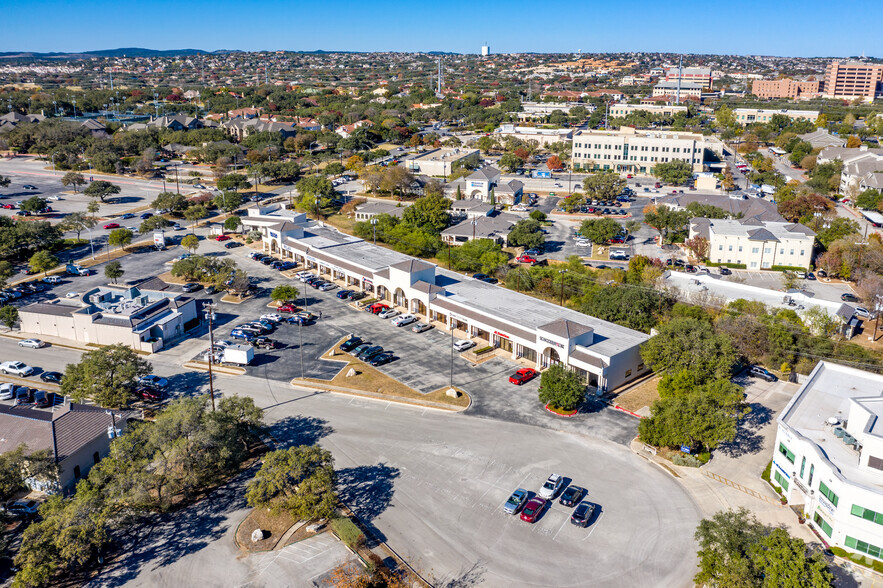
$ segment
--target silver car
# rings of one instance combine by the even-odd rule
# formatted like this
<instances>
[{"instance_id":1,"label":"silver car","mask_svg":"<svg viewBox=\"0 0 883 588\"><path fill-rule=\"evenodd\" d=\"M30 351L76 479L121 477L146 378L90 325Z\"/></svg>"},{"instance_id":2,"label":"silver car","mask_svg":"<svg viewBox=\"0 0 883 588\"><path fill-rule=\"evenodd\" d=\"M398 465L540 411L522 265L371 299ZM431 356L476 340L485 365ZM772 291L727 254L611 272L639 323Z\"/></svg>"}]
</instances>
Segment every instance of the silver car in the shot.
<instances>
[{"instance_id":1,"label":"silver car","mask_svg":"<svg viewBox=\"0 0 883 588\"><path fill-rule=\"evenodd\" d=\"M26 339L19 342L18 345L21 347L26 347L36 349L44 347L46 343L38 339Z\"/></svg>"},{"instance_id":2,"label":"silver car","mask_svg":"<svg viewBox=\"0 0 883 588\"><path fill-rule=\"evenodd\" d=\"M517 488L512 494L505 503L503 507L504 512L513 515L518 513L527 501L528 493L525 489Z\"/></svg>"}]
</instances>

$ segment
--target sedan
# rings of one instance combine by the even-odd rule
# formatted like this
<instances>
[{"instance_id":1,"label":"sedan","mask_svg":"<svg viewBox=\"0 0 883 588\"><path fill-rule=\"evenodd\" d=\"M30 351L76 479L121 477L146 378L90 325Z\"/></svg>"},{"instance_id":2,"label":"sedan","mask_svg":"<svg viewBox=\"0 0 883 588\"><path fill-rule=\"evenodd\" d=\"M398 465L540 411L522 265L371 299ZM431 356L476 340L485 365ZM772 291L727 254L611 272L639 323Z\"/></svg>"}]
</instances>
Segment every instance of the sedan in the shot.
<instances>
[{"instance_id":1,"label":"sedan","mask_svg":"<svg viewBox=\"0 0 883 588\"><path fill-rule=\"evenodd\" d=\"M26 347L36 349L44 347L46 343L38 339L26 339L19 342L18 345L21 347Z\"/></svg>"},{"instance_id":2,"label":"sedan","mask_svg":"<svg viewBox=\"0 0 883 588\"><path fill-rule=\"evenodd\" d=\"M142 220L145 220L150 218L154 215L151 213L148 212L141 214L140 217Z\"/></svg>"},{"instance_id":3,"label":"sedan","mask_svg":"<svg viewBox=\"0 0 883 588\"><path fill-rule=\"evenodd\" d=\"M329 282L325 282L325 283L319 286L319 290L324 291L328 291L333 289L337 287L336 284Z\"/></svg>"},{"instance_id":4,"label":"sedan","mask_svg":"<svg viewBox=\"0 0 883 588\"><path fill-rule=\"evenodd\" d=\"M372 358L369 362L370 365L376 367L389 363L395 359L395 355L391 352L387 351L378 354Z\"/></svg>"},{"instance_id":5,"label":"sedan","mask_svg":"<svg viewBox=\"0 0 883 588\"><path fill-rule=\"evenodd\" d=\"M225 243L224 247L227 249L230 249L239 247L244 246L240 243L236 241L230 241L226 243Z\"/></svg>"},{"instance_id":6,"label":"sedan","mask_svg":"<svg viewBox=\"0 0 883 588\"><path fill-rule=\"evenodd\" d=\"M162 392L158 390L148 387L139 387L135 392L135 394L145 400L150 401L160 401L162 398Z\"/></svg>"},{"instance_id":7,"label":"sedan","mask_svg":"<svg viewBox=\"0 0 883 588\"><path fill-rule=\"evenodd\" d=\"M122 215L119 218L125 220L135 218L135 215L132 213L126 213Z\"/></svg>"},{"instance_id":8,"label":"sedan","mask_svg":"<svg viewBox=\"0 0 883 588\"><path fill-rule=\"evenodd\" d=\"M841 296L841 300L845 301L846 302L859 302L859 298L854 295L855 294L849 293L843 293Z\"/></svg>"},{"instance_id":9,"label":"sedan","mask_svg":"<svg viewBox=\"0 0 883 588\"><path fill-rule=\"evenodd\" d=\"M224 234L221 234L216 237L215 238L216 241L220 242L230 240L230 237Z\"/></svg>"},{"instance_id":10,"label":"sedan","mask_svg":"<svg viewBox=\"0 0 883 588\"><path fill-rule=\"evenodd\" d=\"M292 313L297 312L297 307L293 304L287 303L289 304L284 304L279 306L277 309L280 312L288 313Z\"/></svg>"},{"instance_id":11,"label":"sedan","mask_svg":"<svg viewBox=\"0 0 883 588\"><path fill-rule=\"evenodd\" d=\"M272 313L268 314L261 315L260 319L274 323L279 323L283 321L284 317L277 313Z\"/></svg>"},{"instance_id":12,"label":"sedan","mask_svg":"<svg viewBox=\"0 0 883 588\"><path fill-rule=\"evenodd\" d=\"M509 382L516 385L521 385L531 380L536 377L538 373L535 369L529 368L523 368L518 370L514 374L509 377Z\"/></svg>"},{"instance_id":13,"label":"sedan","mask_svg":"<svg viewBox=\"0 0 883 588\"><path fill-rule=\"evenodd\" d=\"M595 505L587 502L582 502L575 509L571 516L571 523L577 526L585 528L591 520L595 511Z\"/></svg>"},{"instance_id":14,"label":"sedan","mask_svg":"<svg viewBox=\"0 0 883 588\"><path fill-rule=\"evenodd\" d=\"M167 387L169 383L167 379L159 376L150 374L141 377L138 381L141 385L162 389Z\"/></svg>"},{"instance_id":15,"label":"sedan","mask_svg":"<svg viewBox=\"0 0 883 588\"><path fill-rule=\"evenodd\" d=\"M43 372L40 374L40 378L43 382L59 384L63 377L63 373L52 371L47 372Z\"/></svg>"},{"instance_id":16,"label":"sedan","mask_svg":"<svg viewBox=\"0 0 883 588\"><path fill-rule=\"evenodd\" d=\"M347 289L343 289L345 290L341 290L335 295L340 299L348 299L348 298L353 292L354 291Z\"/></svg>"},{"instance_id":17,"label":"sedan","mask_svg":"<svg viewBox=\"0 0 883 588\"><path fill-rule=\"evenodd\" d=\"M429 330L433 328L433 326L425 323L417 323L412 327L412 331L416 333L421 333Z\"/></svg>"},{"instance_id":18,"label":"sedan","mask_svg":"<svg viewBox=\"0 0 883 588\"><path fill-rule=\"evenodd\" d=\"M401 314L400 312L394 309L388 308L383 310L376 315L382 319L387 319L395 317Z\"/></svg>"},{"instance_id":19,"label":"sedan","mask_svg":"<svg viewBox=\"0 0 883 588\"><path fill-rule=\"evenodd\" d=\"M504 512L514 515L523 507L528 497L528 493L525 489L517 488L506 502L503 507Z\"/></svg>"},{"instance_id":20,"label":"sedan","mask_svg":"<svg viewBox=\"0 0 883 588\"><path fill-rule=\"evenodd\" d=\"M36 190L38 189L36 186L28 184L23 186L24 189L32 190Z\"/></svg>"},{"instance_id":21,"label":"sedan","mask_svg":"<svg viewBox=\"0 0 883 588\"><path fill-rule=\"evenodd\" d=\"M564 491L559 499L559 503L564 506L572 507L579 503L585 493L585 490L578 486L570 485Z\"/></svg>"},{"instance_id":22,"label":"sedan","mask_svg":"<svg viewBox=\"0 0 883 588\"><path fill-rule=\"evenodd\" d=\"M184 230L185 228L184 226L179 223L175 223L172 227L174 231Z\"/></svg>"},{"instance_id":23,"label":"sedan","mask_svg":"<svg viewBox=\"0 0 883 588\"><path fill-rule=\"evenodd\" d=\"M534 497L527 502L523 508L520 516L521 520L531 523L535 523L545 508L547 503L545 499L537 497Z\"/></svg>"},{"instance_id":24,"label":"sedan","mask_svg":"<svg viewBox=\"0 0 883 588\"><path fill-rule=\"evenodd\" d=\"M770 382L774 382L778 380L776 376L763 367L754 365L750 369L750 375L754 377L759 377L764 380Z\"/></svg>"},{"instance_id":25,"label":"sedan","mask_svg":"<svg viewBox=\"0 0 883 588\"><path fill-rule=\"evenodd\" d=\"M112 223L105 224L103 228L106 229L115 229L120 228L120 225L117 223L112 222Z\"/></svg>"},{"instance_id":26,"label":"sedan","mask_svg":"<svg viewBox=\"0 0 883 588\"><path fill-rule=\"evenodd\" d=\"M201 289L202 285L198 283L187 283L182 286L182 292L189 293L197 291Z\"/></svg>"},{"instance_id":27,"label":"sedan","mask_svg":"<svg viewBox=\"0 0 883 588\"><path fill-rule=\"evenodd\" d=\"M373 346L369 343L363 343L353 348L350 352L351 354L357 357L362 353L366 351Z\"/></svg>"}]
</instances>

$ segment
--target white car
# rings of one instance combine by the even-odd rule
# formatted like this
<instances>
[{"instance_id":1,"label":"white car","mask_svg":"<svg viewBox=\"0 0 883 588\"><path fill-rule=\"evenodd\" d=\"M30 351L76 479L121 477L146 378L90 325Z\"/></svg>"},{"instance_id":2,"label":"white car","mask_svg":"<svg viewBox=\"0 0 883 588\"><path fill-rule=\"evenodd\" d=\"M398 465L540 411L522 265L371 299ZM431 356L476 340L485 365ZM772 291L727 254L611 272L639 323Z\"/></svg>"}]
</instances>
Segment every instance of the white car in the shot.
<instances>
[{"instance_id":1,"label":"white car","mask_svg":"<svg viewBox=\"0 0 883 588\"><path fill-rule=\"evenodd\" d=\"M49 284L57 284L61 283L61 278L57 276L50 276L43 278L42 282Z\"/></svg>"},{"instance_id":2,"label":"white car","mask_svg":"<svg viewBox=\"0 0 883 588\"><path fill-rule=\"evenodd\" d=\"M11 374L19 376L28 376L35 372L33 368L19 361L8 361L0 364L0 371L4 374Z\"/></svg>"},{"instance_id":3,"label":"white car","mask_svg":"<svg viewBox=\"0 0 883 588\"><path fill-rule=\"evenodd\" d=\"M267 314L261 315L260 319L269 321L274 323L278 323L282 322L285 318L280 314L274 313Z\"/></svg>"},{"instance_id":4,"label":"white car","mask_svg":"<svg viewBox=\"0 0 883 588\"><path fill-rule=\"evenodd\" d=\"M305 272L305 273L298 275L298 277L300 281L305 283L310 279L317 276L310 272Z\"/></svg>"},{"instance_id":5,"label":"white car","mask_svg":"<svg viewBox=\"0 0 883 588\"><path fill-rule=\"evenodd\" d=\"M18 345L21 347L27 347L31 348L36 349L44 347L46 343L38 339L26 339L19 342Z\"/></svg>"},{"instance_id":6,"label":"white car","mask_svg":"<svg viewBox=\"0 0 883 588\"><path fill-rule=\"evenodd\" d=\"M11 383L4 383L0 385L0 400L10 400L14 398L16 389L15 385Z\"/></svg>"},{"instance_id":7,"label":"white car","mask_svg":"<svg viewBox=\"0 0 883 588\"><path fill-rule=\"evenodd\" d=\"M59 201L60 199L60 197L56 195L50 195L45 198L45 199L49 201Z\"/></svg>"},{"instance_id":8,"label":"white car","mask_svg":"<svg viewBox=\"0 0 883 588\"><path fill-rule=\"evenodd\" d=\"M553 499L561 488L563 481L563 476L552 473L540 489L539 494L542 498L549 499Z\"/></svg>"},{"instance_id":9,"label":"white car","mask_svg":"<svg viewBox=\"0 0 883 588\"><path fill-rule=\"evenodd\" d=\"M214 343L216 347L223 347L221 348L227 347L234 344L230 341L226 340L222 340L218 341L215 341Z\"/></svg>"},{"instance_id":10,"label":"white car","mask_svg":"<svg viewBox=\"0 0 883 588\"><path fill-rule=\"evenodd\" d=\"M399 327L406 326L410 324L414 323L418 320L414 315L410 314L405 314L399 316L395 318L391 321L394 326Z\"/></svg>"},{"instance_id":11,"label":"white car","mask_svg":"<svg viewBox=\"0 0 883 588\"><path fill-rule=\"evenodd\" d=\"M591 245L591 241L583 239L581 239L576 242L576 246L579 247L590 247Z\"/></svg>"},{"instance_id":12,"label":"white car","mask_svg":"<svg viewBox=\"0 0 883 588\"><path fill-rule=\"evenodd\" d=\"M79 296L79 293L77 292L69 292L65 294L65 297L70 299L71 298L75 298Z\"/></svg>"},{"instance_id":13,"label":"white car","mask_svg":"<svg viewBox=\"0 0 883 588\"><path fill-rule=\"evenodd\" d=\"M476 346L474 342L467 340L458 340L453 343L453 347L456 351L461 352L472 348Z\"/></svg>"},{"instance_id":14,"label":"white car","mask_svg":"<svg viewBox=\"0 0 883 588\"><path fill-rule=\"evenodd\" d=\"M396 317L401 313L394 309L388 309L378 313L378 317L382 319L386 319Z\"/></svg>"}]
</instances>

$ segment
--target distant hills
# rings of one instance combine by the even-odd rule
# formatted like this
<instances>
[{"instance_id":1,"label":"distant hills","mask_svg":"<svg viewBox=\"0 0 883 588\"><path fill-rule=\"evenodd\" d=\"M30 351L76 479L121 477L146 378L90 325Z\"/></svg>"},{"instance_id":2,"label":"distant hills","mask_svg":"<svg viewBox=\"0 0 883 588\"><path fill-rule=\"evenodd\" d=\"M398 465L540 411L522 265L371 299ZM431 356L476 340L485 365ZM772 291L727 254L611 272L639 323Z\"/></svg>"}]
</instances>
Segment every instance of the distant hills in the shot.
<instances>
[{"instance_id":1,"label":"distant hills","mask_svg":"<svg viewBox=\"0 0 883 588\"><path fill-rule=\"evenodd\" d=\"M79 52L51 52L47 53L31 52L0 52L0 59L70 59L94 57L171 57L191 55L204 55L234 53L238 51L232 50L208 51L197 49L156 50L143 48L118 48L113 49Z\"/></svg>"}]
</instances>

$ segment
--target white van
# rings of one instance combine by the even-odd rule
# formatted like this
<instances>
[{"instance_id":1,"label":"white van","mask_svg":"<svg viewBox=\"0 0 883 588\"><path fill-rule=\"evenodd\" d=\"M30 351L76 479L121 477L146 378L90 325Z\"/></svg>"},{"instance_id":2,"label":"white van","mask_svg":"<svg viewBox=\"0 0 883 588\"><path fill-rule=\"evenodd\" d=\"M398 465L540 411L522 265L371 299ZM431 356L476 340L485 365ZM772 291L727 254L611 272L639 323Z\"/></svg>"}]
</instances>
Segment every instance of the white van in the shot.
<instances>
[{"instance_id":1,"label":"white van","mask_svg":"<svg viewBox=\"0 0 883 588\"><path fill-rule=\"evenodd\" d=\"M57 276L50 276L43 278L43 283L53 284L58 284L62 282L61 278Z\"/></svg>"}]
</instances>

